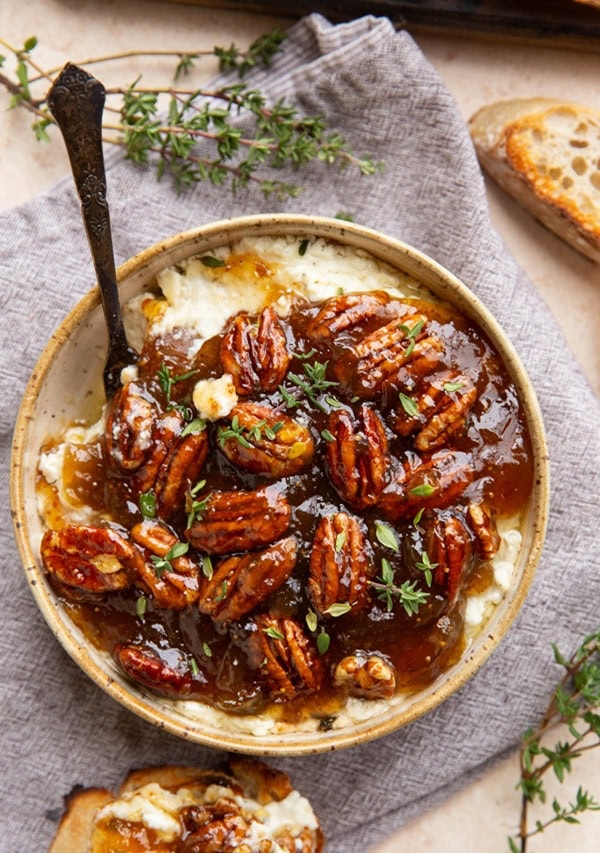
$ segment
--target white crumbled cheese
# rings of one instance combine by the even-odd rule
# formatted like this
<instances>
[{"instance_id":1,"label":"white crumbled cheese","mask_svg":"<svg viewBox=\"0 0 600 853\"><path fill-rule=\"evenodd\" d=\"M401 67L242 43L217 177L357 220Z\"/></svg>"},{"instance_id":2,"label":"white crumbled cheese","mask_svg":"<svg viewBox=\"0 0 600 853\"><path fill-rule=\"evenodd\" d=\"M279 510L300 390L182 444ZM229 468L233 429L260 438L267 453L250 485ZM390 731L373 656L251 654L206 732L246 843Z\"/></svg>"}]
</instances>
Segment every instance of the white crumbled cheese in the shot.
<instances>
[{"instance_id":1,"label":"white crumbled cheese","mask_svg":"<svg viewBox=\"0 0 600 853\"><path fill-rule=\"evenodd\" d=\"M157 832L165 842L173 841L180 835L181 827L177 816L179 811L185 806L193 804L195 799L191 791L185 788L181 788L175 793L166 790L156 783L150 783L133 792L127 793L120 798L106 805L97 813L96 821L112 817L135 823L142 823L147 827Z\"/></svg>"},{"instance_id":2,"label":"white crumbled cheese","mask_svg":"<svg viewBox=\"0 0 600 853\"><path fill-rule=\"evenodd\" d=\"M384 290L396 296L407 294L417 286L415 281L384 263L376 260L372 255L318 238L308 242L304 254L300 256L298 239L293 237L256 238L242 242L266 260L282 267L296 290L300 290L311 300L319 301L334 296L340 291L345 292Z\"/></svg>"},{"instance_id":3,"label":"white crumbled cheese","mask_svg":"<svg viewBox=\"0 0 600 853\"><path fill-rule=\"evenodd\" d=\"M213 421L228 415L237 403L238 398L231 375L227 373L216 379L199 380L194 387L192 398L194 406L202 419Z\"/></svg>"},{"instance_id":4,"label":"white crumbled cheese","mask_svg":"<svg viewBox=\"0 0 600 853\"><path fill-rule=\"evenodd\" d=\"M298 836L305 827L313 830L317 829L318 825L312 808L307 799L300 795L299 791L295 790L279 802L274 801L263 806L260 814L262 820L274 836L287 832Z\"/></svg>"},{"instance_id":5,"label":"white crumbled cheese","mask_svg":"<svg viewBox=\"0 0 600 853\"><path fill-rule=\"evenodd\" d=\"M230 317L241 311L257 313L270 303L281 317L288 315L292 302L299 298L320 301L342 292L384 290L394 295L417 296L424 290L415 280L364 252L332 243L320 238L309 241L304 255L299 252L300 238L290 237L245 238L234 245L211 250L209 254L224 261L229 257L256 256L270 272L265 276L252 278L247 268L206 267L198 257L183 262L177 269L170 268L157 274L157 282L167 302L151 323L150 333L155 337L182 327L192 329L199 339L197 345L190 350L190 355L198 349L200 343L221 331ZM131 301L131 307L139 313L146 294ZM128 321L127 328L136 334L134 323Z\"/></svg>"},{"instance_id":6,"label":"white crumbled cheese","mask_svg":"<svg viewBox=\"0 0 600 853\"><path fill-rule=\"evenodd\" d=\"M121 369L120 378L121 385L125 385L132 381L134 381L138 378L139 374L139 369L137 365L128 365Z\"/></svg>"},{"instance_id":7,"label":"white crumbled cheese","mask_svg":"<svg viewBox=\"0 0 600 853\"><path fill-rule=\"evenodd\" d=\"M193 329L199 338L206 340L212 337L222 329L230 317L240 311L259 312L267 302L265 291L258 287L248 287L247 281L233 281L225 286L219 279L210 277L199 260L193 259L187 263L185 275L173 269L167 269L157 275L158 284L167 301L167 308L157 320L152 323L152 335L161 335L177 327L185 327Z\"/></svg>"},{"instance_id":8,"label":"white crumbled cheese","mask_svg":"<svg viewBox=\"0 0 600 853\"><path fill-rule=\"evenodd\" d=\"M467 626L472 627L480 626L485 616L487 601L485 595L481 594L482 595L472 596L467 599L465 610L465 622Z\"/></svg>"},{"instance_id":9,"label":"white crumbled cheese","mask_svg":"<svg viewBox=\"0 0 600 853\"><path fill-rule=\"evenodd\" d=\"M508 591L511 585L511 582L514 569L514 564L505 560L494 563L494 580L498 587L504 592Z\"/></svg>"},{"instance_id":10,"label":"white crumbled cheese","mask_svg":"<svg viewBox=\"0 0 600 853\"><path fill-rule=\"evenodd\" d=\"M235 802L250 826L245 837L239 839L240 845L245 843L256 850L262 840L272 841L271 853L285 853L275 838L285 832L298 837L305 828L316 831L318 823L310 803L295 790L280 802L273 802L262 806L255 800L241 796L228 787L221 785L209 785L202 794L184 787L175 792L167 791L157 783L149 783L133 792L129 792L100 809L96 816L96 822L114 818L133 823L140 823L158 833L163 842L172 842L181 836L181 827L177 813L188 805L212 805L224 797Z\"/></svg>"},{"instance_id":11,"label":"white crumbled cheese","mask_svg":"<svg viewBox=\"0 0 600 853\"><path fill-rule=\"evenodd\" d=\"M62 476L66 447L66 442L63 443L40 455L39 466L39 470L49 485L59 485L62 480Z\"/></svg>"}]
</instances>

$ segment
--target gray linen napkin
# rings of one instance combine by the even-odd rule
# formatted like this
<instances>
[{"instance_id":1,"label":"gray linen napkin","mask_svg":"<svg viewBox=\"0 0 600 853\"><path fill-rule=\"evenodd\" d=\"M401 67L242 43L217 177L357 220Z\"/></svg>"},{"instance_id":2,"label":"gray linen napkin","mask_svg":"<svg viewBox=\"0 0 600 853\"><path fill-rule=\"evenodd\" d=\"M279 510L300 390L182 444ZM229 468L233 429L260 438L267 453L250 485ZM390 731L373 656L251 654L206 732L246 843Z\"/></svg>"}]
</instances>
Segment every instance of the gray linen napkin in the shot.
<instances>
[{"instance_id":1,"label":"gray linen napkin","mask_svg":"<svg viewBox=\"0 0 600 853\"><path fill-rule=\"evenodd\" d=\"M597 520L600 462L597 404L548 309L506 251L489 220L482 180L466 129L454 101L407 33L396 33L386 19L366 18L334 27L317 15L293 27L284 53L269 76L256 74L258 84L268 82L274 97L291 96L308 113L320 113L361 152L371 152L388 164L384 177L366 178L313 166L300 177L306 188L299 199L278 204L254 189L236 196L207 185L179 196L152 175L110 155L109 191L118 262L168 234L215 219L243 213L282 210L332 215L349 210L358 221L411 243L449 268L480 296L508 331L534 381L545 416L553 466L554 493L547 543L532 591L514 627L479 673L448 702L418 722L377 742L338 753L275 761L314 802L323 822L331 853L362 851L461 786L516 741L521 730L542 711L557 675L548 655L551 640L570 652L584 632L597 628L600 580L594 559L600 544ZM217 763L221 755L158 731L118 705L85 677L55 641L36 608L21 570L11 534L7 494L2 494L1 665L2 851L45 850L54 831L64 796L74 784L115 786L131 767L164 762ZM7 483L9 446L15 416L26 381L50 333L94 279L70 177L50 191L0 217L2 328L2 474Z\"/></svg>"}]
</instances>

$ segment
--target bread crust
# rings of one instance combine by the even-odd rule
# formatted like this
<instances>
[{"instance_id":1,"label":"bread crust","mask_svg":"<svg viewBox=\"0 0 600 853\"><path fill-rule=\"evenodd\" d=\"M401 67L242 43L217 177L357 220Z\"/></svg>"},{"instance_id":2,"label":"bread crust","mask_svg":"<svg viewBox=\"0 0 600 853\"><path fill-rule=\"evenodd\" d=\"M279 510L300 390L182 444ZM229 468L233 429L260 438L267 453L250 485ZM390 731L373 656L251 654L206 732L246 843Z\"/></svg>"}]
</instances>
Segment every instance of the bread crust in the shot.
<instances>
[{"instance_id":1,"label":"bread crust","mask_svg":"<svg viewBox=\"0 0 600 853\"><path fill-rule=\"evenodd\" d=\"M75 788L65 799L65 811L61 819L56 835L49 849L49 853L85 853L89 850L95 816L98 810L113 800L114 796L111 791L101 788L91 788L87 789Z\"/></svg>"},{"instance_id":2,"label":"bread crust","mask_svg":"<svg viewBox=\"0 0 600 853\"><path fill-rule=\"evenodd\" d=\"M578 104L542 98L502 101L482 108L470 119L469 128L481 165L497 182L547 227L592 261L600 262L600 112Z\"/></svg>"}]
</instances>

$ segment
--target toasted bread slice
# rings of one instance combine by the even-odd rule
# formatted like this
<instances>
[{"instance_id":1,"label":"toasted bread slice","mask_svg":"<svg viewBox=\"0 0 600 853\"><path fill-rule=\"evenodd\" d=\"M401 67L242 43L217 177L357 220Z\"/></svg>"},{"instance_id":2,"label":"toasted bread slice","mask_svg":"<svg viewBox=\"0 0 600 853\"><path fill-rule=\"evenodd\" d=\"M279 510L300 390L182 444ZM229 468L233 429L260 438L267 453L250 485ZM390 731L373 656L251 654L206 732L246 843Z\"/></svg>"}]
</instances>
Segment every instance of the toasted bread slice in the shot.
<instances>
[{"instance_id":1,"label":"toasted bread slice","mask_svg":"<svg viewBox=\"0 0 600 853\"><path fill-rule=\"evenodd\" d=\"M319 823L308 803L293 788L287 775L255 759L232 756L225 770L202 770L188 766L171 765L134 770L127 776L116 795L105 789L77 789L67 799L67 809L48 853L139 853L150 850L165 853L180 848L182 831L192 834L196 850L204 849L229 851L250 848L243 842L254 821L258 821L258 839L261 826L268 838L267 824L263 824L266 805L272 807L285 800L283 811L273 813L273 829L283 850L301 849L307 853L322 853L324 840ZM191 809L189 814L180 824L179 811ZM228 805L223 813L223 802Z\"/></svg>"},{"instance_id":2,"label":"toasted bread slice","mask_svg":"<svg viewBox=\"0 0 600 853\"><path fill-rule=\"evenodd\" d=\"M504 188L545 225L579 251L596 262L600 262L600 111L577 104L541 98L503 101L481 108L470 120L469 127L481 165Z\"/></svg>"}]
</instances>

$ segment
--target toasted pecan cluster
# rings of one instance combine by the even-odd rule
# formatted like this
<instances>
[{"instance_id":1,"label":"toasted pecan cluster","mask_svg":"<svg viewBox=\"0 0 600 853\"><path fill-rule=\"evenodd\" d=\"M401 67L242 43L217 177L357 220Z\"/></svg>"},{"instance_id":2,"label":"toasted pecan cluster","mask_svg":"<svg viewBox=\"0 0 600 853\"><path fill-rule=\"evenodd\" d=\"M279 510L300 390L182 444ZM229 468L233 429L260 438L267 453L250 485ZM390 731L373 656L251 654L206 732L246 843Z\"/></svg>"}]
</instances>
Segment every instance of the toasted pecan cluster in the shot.
<instances>
[{"instance_id":1,"label":"toasted pecan cluster","mask_svg":"<svg viewBox=\"0 0 600 853\"><path fill-rule=\"evenodd\" d=\"M339 295L319 304L298 303L284 320L269 306L256 315L240 313L192 359L177 350L177 339L147 341L138 377L121 388L110 404L102 446L106 513L99 524L68 524L44 534L41 550L47 572L60 594L100 611L116 595L129 603L129 620L111 651L124 672L135 681L167 695L199 697L232 711L321 696L388 698L402 685L402 672L426 667L447 643L425 638L419 648L412 638L416 629L437 637L454 612L474 570L494 557L501 545L491 501L494 471L486 455L478 456L484 416L507 380L489 379L495 356L486 357L478 332L458 328L449 310L420 300L401 299L376 291ZM202 421L190 402L195 381L230 375L239 399L217 422Z\"/></svg>"}]
</instances>

